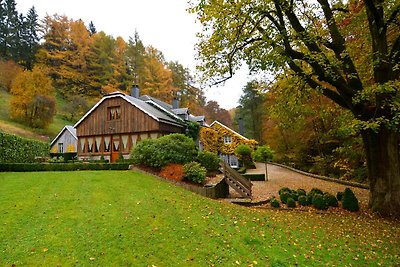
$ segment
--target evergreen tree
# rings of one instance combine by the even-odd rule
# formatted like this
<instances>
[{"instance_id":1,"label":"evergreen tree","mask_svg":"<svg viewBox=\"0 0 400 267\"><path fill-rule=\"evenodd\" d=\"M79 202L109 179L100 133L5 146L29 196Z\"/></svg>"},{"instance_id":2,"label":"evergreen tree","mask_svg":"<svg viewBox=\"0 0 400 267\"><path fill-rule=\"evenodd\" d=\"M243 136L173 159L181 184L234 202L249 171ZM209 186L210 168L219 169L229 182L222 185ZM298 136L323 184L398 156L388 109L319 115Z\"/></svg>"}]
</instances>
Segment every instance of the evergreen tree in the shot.
<instances>
[{"instance_id":1,"label":"evergreen tree","mask_svg":"<svg viewBox=\"0 0 400 267\"><path fill-rule=\"evenodd\" d=\"M14 0L5 0L5 2L1 2L1 8L0 15L2 21L1 25L0 42L1 42L0 47L0 56L5 59L12 59L18 62L18 50L20 38L19 35L20 23L18 13L16 10L16 4Z\"/></svg>"},{"instance_id":2,"label":"evergreen tree","mask_svg":"<svg viewBox=\"0 0 400 267\"><path fill-rule=\"evenodd\" d=\"M40 38L39 34L39 27L38 16L34 7L29 9L26 17L21 17L20 21L22 24L20 30L21 41L20 42L20 51L19 51L21 63L24 66L28 69L32 69L34 63L36 51L38 50Z\"/></svg>"},{"instance_id":3,"label":"evergreen tree","mask_svg":"<svg viewBox=\"0 0 400 267\"><path fill-rule=\"evenodd\" d=\"M146 52L145 47L142 42L137 31L135 31L134 37L129 37L128 45L126 53L126 61L129 74L133 77L133 82L139 86L139 87L143 87L143 77L144 65L145 65L144 61Z\"/></svg>"},{"instance_id":4,"label":"evergreen tree","mask_svg":"<svg viewBox=\"0 0 400 267\"><path fill-rule=\"evenodd\" d=\"M237 121L241 118L244 124L244 134L246 137L253 138L260 142L262 139L262 123L261 123L264 112L263 101L264 103L264 98L259 90L260 84L256 81L252 81L247 83L243 89L243 93L239 100L240 106L239 110L236 114L235 119Z\"/></svg>"},{"instance_id":5,"label":"evergreen tree","mask_svg":"<svg viewBox=\"0 0 400 267\"><path fill-rule=\"evenodd\" d=\"M88 28L90 36L95 35L93 34L97 33L97 31L92 21L90 21L89 26L89 30Z\"/></svg>"}]
</instances>

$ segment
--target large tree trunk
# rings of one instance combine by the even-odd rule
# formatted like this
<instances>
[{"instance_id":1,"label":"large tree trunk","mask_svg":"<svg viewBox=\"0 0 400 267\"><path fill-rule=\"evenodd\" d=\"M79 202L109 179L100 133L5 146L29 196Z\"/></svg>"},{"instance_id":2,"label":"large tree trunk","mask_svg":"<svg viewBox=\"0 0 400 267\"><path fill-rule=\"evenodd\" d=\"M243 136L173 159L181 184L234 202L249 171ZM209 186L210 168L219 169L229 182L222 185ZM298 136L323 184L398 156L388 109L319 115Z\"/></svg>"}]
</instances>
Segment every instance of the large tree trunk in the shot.
<instances>
[{"instance_id":1,"label":"large tree trunk","mask_svg":"<svg viewBox=\"0 0 400 267\"><path fill-rule=\"evenodd\" d=\"M384 216L393 217L400 217L400 138L400 134L386 129L382 129L376 133L370 130L365 131L362 133L367 159L368 173L370 185L370 206L374 212L375 211Z\"/></svg>"}]
</instances>

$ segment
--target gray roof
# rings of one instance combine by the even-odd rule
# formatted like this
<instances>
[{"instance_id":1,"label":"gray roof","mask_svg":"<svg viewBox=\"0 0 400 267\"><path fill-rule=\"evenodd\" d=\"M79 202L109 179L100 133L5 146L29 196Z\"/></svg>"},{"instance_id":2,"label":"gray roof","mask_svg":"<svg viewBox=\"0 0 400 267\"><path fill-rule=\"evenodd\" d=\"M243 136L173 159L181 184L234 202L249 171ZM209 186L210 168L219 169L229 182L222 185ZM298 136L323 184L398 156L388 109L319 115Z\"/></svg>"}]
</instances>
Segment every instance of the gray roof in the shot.
<instances>
[{"instance_id":1,"label":"gray roof","mask_svg":"<svg viewBox=\"0 0 400 267\"><path fill-rule=\"evenodd\" d=\"M176 109L172 109L172 113L173 112L178 115L188 114L188 108L178 108Z\"/></svg>"},{"instance_id":2,"label":"gray roof","mask_svg":"<svg viewBox=\"0 0 400 267\"><path fill-rule=\"evenodd\" d=\"M142 95L144 96L140 96L139 99L145 101L151 101L155 103L163 108L167 110L171 110L172 109L172 105L169 104L156 98L146 95Z\"/></svg>"},{"instance_id":3,"label":"gray roof","mask_svg":"<svg viewBox=\"0 0 400 267\"><path fill-rule=\"evenodd\" d=\"M117 91L110 94L106 95L79 120L74 126L75 128L91 113L105 100L111 98L120 97L124 99L131 104L141 110L148 115L154 119L162 122L182 127L182 120L178 117L173 114L168 114L168 111L164 111L156 108L149 103L142 100L125 94Z\"/></svg>"},{"instance_id":4,"label":"gray roof","mask_svg":"<svg viewBox=\"0 0 400 267\"><path fill-rule=\"evenodd\" d=\"M128 101L142 109L145 113L151 114L161 120L166 122L179 123L179 121L169 116L164 112L156 108L150 104L140 99L130 96L126 95L126 97Z\"/></svg>"}]
</instances>

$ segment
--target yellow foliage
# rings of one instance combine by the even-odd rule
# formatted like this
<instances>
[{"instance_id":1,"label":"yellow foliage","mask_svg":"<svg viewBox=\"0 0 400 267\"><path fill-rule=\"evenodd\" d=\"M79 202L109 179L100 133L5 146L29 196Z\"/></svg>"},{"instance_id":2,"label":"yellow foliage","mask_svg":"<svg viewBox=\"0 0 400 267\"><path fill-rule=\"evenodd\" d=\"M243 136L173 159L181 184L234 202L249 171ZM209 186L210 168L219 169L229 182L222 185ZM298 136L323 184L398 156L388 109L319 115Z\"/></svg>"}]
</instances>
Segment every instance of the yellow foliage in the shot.
<instances>
[{"instance_id":1,"label":"yellow foliage","mask_svg":"<svg viewBox=\"0 0 400 267\"><path fill-rule=\"evenodd\" d=\"M73 144L69 144L67 147L67 152L75 152L75 148Z\"/></svg>"},{"instance_id":2,"label":"yellow foliage","mask_svg":"<svg viewBox=\"0 0 400 267\"><path fill-rule=\"evenodd\" d=\"M247 144L251 149L255 149L258 143L256 140L252 139L246 140L236 133L228 129L217 123L214 123L211 128L202 127L200 131L200 139L203 146L204 150L212 152L220 153L225 154L233 154L236 147L241 144ZM231 144L224 144L224 136L231 136Z\"/></svg>"},{"instance_id":3,"label":"yellow foliage","mask_svg":"<svg viewBox=\"0 0 400 267\"><path fill-rule=\"evenodd\" d=\"M51 78L47 76L47 71L43 68L39 66L35 66L32 71L26 70L18 74L13 81L11 87L11 91L12 97L10 103L10 114L11 118L27 122L30 126L37 127L46 127L51 121L55 112L55 100L53 96L54 90L52 86Z\"/></svg>"},{"instance_id":4,"label":"yellow foliage","mask_svg":"<svg viewBox=\"0 0 400 267\"><path fill-rule=\"evenodd\" d=\"M51 148L50 153L57 153L58 151L57 144L55 145Z\"/></svg>"},{"instance_id":5,"label":"yellow foliage","mask_svg":"<svg viewBox=\"0 0 400 267\"><path fill-rule=\"evenodd\" d=\"M217 153L219 149L218 136L216 131L210 128L202 127L200 129L200 139L203 146L203 149L206 151Z\"/></svg>"}]
</instances>

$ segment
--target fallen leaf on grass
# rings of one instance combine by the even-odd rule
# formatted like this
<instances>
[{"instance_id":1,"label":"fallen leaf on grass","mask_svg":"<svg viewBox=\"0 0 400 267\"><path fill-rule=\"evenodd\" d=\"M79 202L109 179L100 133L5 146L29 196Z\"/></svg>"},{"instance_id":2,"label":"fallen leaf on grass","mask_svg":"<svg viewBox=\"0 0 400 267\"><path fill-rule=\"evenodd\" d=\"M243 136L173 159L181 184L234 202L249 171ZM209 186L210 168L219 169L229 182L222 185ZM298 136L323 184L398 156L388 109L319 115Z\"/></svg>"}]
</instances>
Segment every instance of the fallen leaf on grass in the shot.
<instances>
[{"instance_id":1,"label":"fallen leaf on grass","mask_svg":"<svg viewBox=\"0 0 400 267\"><path fill-rule=\"evenodd\" d=\"M90 261L93 261L97 258L92 257L89 258Z\"/></svg>"}]
</instances>

